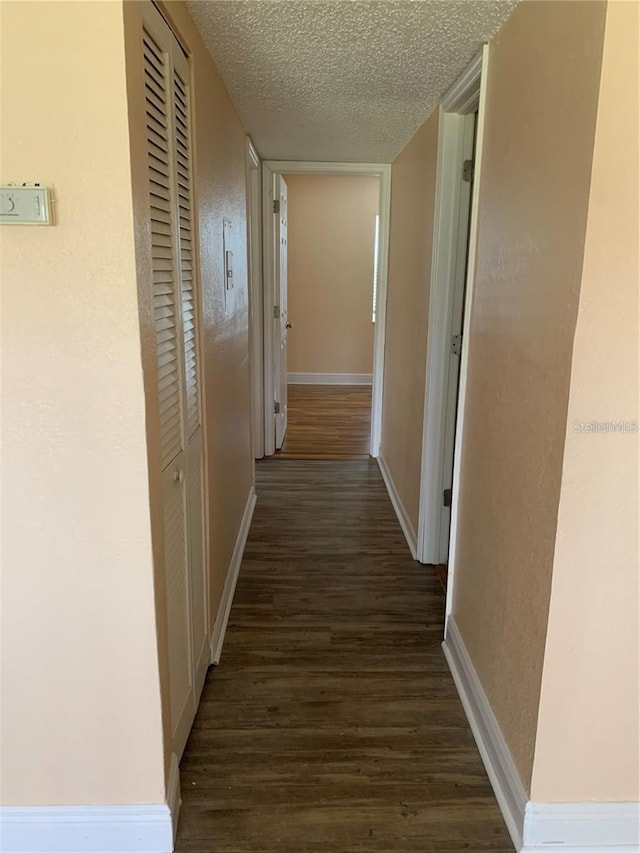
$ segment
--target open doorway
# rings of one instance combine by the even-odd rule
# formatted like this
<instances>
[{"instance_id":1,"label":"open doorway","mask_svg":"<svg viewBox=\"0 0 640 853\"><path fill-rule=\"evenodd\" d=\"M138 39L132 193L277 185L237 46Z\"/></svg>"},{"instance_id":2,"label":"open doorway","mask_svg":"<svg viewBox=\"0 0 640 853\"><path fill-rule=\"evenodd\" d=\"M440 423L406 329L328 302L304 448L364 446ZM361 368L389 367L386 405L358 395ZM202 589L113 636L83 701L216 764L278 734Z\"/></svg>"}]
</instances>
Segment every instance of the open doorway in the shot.
<instances>
[{"instance_id":1,"label":"open doorway","mask_svg":"<svg viewBox=\"0 0 640 853\"><path fill-rule=\"evenodd\" d=\"M469 319L474 272L479 178L484 117L486 49L475 60L445 95L440 105L433 260L431 279L424 415L417 557L420 562L435 565L450 602L457 503L457 472L462 438L464 398L468 358L466 335Z\"/></svg>"},{"instance_id":2,"label":"open doorway","mask_svg":"<svg viewBox=\"0 0 640 853\"><path fill-rule=\"evenodd\" d=\"M263 330L264 380L262 399L264 418L264 455L297 458L365 458L378 455L381 415L390 183L390 167L386 165L267 162L263 164Z\"/></svg>"},{"instance_id":3,"label":"open doorway","mask_svg":"<svg viewBox=\"0 0 640 853\"><path fill-rule=\"evenodd\" d=\"M276 422L276 449L280 458L322 458L347 459L368 458L370 446L377 262L376 253L379 213L379 177L370 175L286 174L279 179L286 184L286 201L281 201L281 215L286 204L287 250L286 318L281 353L286 353L287 369L286 410L287 430L280 436L281 416Z\"/></svg>"}]
</instances>

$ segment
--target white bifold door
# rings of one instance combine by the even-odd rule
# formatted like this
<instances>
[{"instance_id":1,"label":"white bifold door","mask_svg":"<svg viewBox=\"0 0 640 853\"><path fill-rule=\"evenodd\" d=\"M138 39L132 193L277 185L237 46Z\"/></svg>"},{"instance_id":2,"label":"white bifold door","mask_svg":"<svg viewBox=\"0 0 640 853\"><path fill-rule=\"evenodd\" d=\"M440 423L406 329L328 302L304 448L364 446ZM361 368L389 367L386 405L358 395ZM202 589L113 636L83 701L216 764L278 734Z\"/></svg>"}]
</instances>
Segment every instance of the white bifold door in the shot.
<instances>
[{"instance_id":1,"label":"white bifold door","mask_svg":"<svg viewBox=\"0 0 640 853\"><path fill-rule=\"evenodd\" d=\"M150 3L145 6L142 44L144 71L152 277L152 296L156 336L157 376L163 493L164 547L170 690L170 714L174 753L180 758L193 721L209 660L207 620L207 589L205 559L203 452L198 335L199 326L193 213L190 85L188 60L170 29L155 7Z\"/></svg>"}]
</instances>

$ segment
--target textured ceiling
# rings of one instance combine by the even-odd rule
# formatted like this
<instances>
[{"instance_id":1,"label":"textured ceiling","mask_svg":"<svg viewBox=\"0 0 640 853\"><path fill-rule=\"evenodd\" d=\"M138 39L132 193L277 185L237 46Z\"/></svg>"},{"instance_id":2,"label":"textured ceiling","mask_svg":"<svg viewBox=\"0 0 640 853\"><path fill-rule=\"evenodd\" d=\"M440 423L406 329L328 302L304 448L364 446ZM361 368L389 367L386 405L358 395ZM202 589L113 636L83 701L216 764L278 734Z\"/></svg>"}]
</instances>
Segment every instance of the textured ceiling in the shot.
<instances>
[{"instance_id":1,"label":"textured ceiling","mask_svg":"<svg viewBox=\"0 0 640 853\"><path fill-rule=\"evenodd\" d=\"M262 158L277 159L364 162L389 162L401 151L453 81L458 77L485 41L494 34L516 5L515 0L280 0L192 0L187 4L241 117Z\"/></svg>"}]
</instances>

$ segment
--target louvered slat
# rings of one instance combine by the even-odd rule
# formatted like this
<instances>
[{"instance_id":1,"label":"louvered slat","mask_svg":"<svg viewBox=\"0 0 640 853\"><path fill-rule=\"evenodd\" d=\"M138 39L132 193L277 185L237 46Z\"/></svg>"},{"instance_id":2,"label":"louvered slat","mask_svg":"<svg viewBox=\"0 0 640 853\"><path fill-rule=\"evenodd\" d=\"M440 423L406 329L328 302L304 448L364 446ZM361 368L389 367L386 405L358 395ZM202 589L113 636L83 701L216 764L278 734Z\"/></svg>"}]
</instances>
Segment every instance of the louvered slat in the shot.
<instances>
[{"instance_id":1,"label":"louvered slat","mask_svg":"<svg viewBox=\"0 0 640 853\"><path fill-rule=\"evenodd\" d=\"M178 206L180 239L179 248L180 283L183 332L185 389L185 411L187 439L194 434L200 424L199 369L197 341L195 321L197 308L193 277L192 237L193 231L190 131L189 122L189 94L188 85L178 70L173 70L173 91L175 142L174 166Z\"/></svg>"},{"instance_id":2,"label":"louvered slat","mask_svg":"<svg viewBox=\"0 0 640 853\"><path fill-rule=\"evenodd\" d=\"M156 331L156 351L158 371L160 432L163 471L183 449L183 438L180 384L180 363L177 350L178 344L177 288L174 240L174 220L171 203L172 193L170 126L171 120L168 103L171 77L167 55L150 32L145 29L143 33L143 53L151 230L151 248L153 287L153 308Z\"/></svg>"}]
</instances>

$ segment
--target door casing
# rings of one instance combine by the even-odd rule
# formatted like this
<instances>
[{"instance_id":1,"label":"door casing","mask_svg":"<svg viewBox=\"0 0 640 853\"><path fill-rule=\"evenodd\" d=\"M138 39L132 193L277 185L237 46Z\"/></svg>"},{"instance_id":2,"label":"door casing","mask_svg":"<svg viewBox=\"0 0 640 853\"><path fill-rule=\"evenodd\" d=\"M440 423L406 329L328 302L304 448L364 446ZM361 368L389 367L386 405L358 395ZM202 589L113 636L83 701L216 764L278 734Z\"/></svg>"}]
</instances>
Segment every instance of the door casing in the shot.
<instances>
[{"instance_id":1,"label":"door casing","mask_svg":"<svg viewBox=\"0 0 640 853\"><path fill-rule=\"evenodd\" d=\"M276 332L274 353L275 361L274 375L276 384L274 398L278 405L278 411L274 414L275 428L275 442L276 450L280 450L284 442L288 420L288 370L287 366L288 356L287 340L288 336L288 297L287 293L288 275L288 213L288 196L286 180L278 173L274 176L275 198L279 201L278 213L272 217L275 228L275 258L276 262L274 303L278 306L277 317L274 311L274 321Z\"/></svg>"},{"instance_id":2,"label":"door casing","mask_svg":"<svg viewBox=\"0 0 640 853\"><path fill-rule=\"evenodd\" d=\"M442 481L445 466L453 464L450 526L448 544L448 574L447 613L450 612L454 572L460 461L464 424L464 413L468 363L468 339L475 273L478 215L489 46L485 45L482 51L443 97L440 106L435 208L424 406L417 559L423 563L440 563L443 507ZM472 189L466 278L455 277L456 257L460 246L459 225L465 126L465 117L477 111L474 182ZM446 450L447 424L447 398L450 374L449 369L453 312L457 295L455 287L465 287L462 339L460 357L458 403L455 418L455 441L451 460L451 449Z\"/></svg>"},{"instance_id":3,"label":"door casing","mask_svg":"<svg viewBox=\"0 0 640 853\"><path fill-rule=\"evenodd\" d=\"M263 331L262 241L261 170L261 162L251 138L247 138L246 143L247 223L250 326L249 347L251 382L251 439L253 460L262 458L264 454L263 351ZM253 469L253 481L255 486L255 463Z\"/></svg>"}]
</instances>

